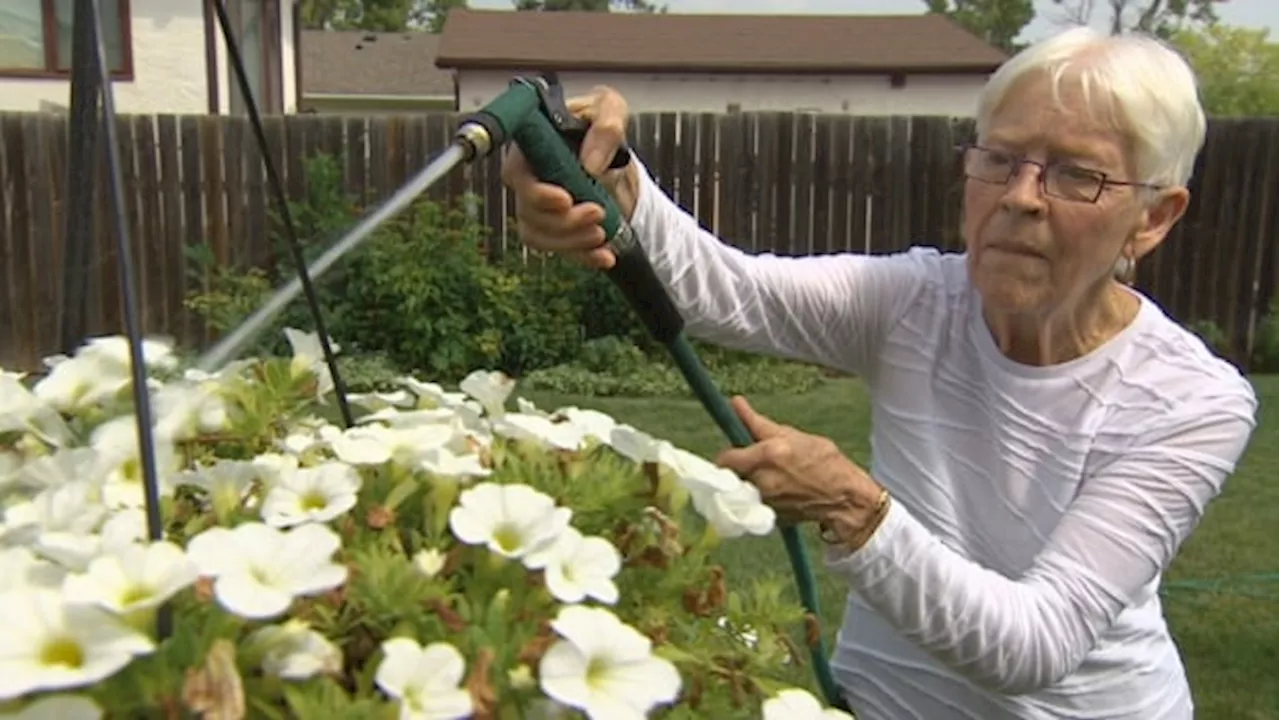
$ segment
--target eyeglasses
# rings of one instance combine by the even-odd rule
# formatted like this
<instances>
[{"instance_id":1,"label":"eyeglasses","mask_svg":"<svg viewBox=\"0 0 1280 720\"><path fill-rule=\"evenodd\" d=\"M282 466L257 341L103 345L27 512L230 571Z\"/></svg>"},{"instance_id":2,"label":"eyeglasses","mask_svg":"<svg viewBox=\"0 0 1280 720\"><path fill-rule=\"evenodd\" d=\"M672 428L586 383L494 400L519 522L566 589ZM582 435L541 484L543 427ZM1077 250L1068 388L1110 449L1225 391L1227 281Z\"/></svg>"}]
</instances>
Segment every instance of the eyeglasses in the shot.
<instances>
[{"instance_id":1,"label":"eyeglasses","mask_svg":"<svg viewBox=\"0 0 1280 720\"><path fill-rule=\"evenodd\" d=\"M1041 163L994 149L968 144L956 148L963 152L965 177L986 183L1005 185L1017 174L1023 164L1030 164L1039 168L1038 179L1041 190L1045 195L1076 202L1095 203L1106 186L1126 186L1161 189L1161 186L1127 181L1111 180L1104 172L1064 163Z\"/></svg>"}]
</instances>

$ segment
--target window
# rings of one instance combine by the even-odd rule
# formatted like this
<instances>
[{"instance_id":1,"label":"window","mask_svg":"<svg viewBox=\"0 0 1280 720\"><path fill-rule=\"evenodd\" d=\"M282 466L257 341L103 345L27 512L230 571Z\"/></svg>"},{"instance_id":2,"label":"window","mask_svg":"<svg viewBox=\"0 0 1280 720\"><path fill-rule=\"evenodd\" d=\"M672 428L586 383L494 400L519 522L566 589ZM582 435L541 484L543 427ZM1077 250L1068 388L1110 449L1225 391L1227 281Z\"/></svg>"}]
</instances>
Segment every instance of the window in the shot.
<instances>
[{"instance_id":1,"label":"window","mask_svg":"<svg viewBox=\"0 0 1280 720\"><path fill-rule=\"evenodd\" d=\"M69 75L72 60L73 28L75 0L3 0L0 4L0 74L14 76L44 77ZM129 24L129 0L99 0L99 9L102 21L101 36L107 61L114 76L127 78L132 72Z\"/></svg>"},{"instance_id":2,"label":"window","mask_svg":"<svg viewBox=\"0 0 1280 720\"><path fill-rule=\"evenodd\" d=\"M283 111L281 27L280 19L281 9L279 0L233 0L227 4L229 20L235 34L252 96L261 114L275 114ZM247 103L240 90L239 83L229 59L226 59L232 114L247 114ZM218 30L218 43L225 42Z\"/></svg>"}]
</instances>

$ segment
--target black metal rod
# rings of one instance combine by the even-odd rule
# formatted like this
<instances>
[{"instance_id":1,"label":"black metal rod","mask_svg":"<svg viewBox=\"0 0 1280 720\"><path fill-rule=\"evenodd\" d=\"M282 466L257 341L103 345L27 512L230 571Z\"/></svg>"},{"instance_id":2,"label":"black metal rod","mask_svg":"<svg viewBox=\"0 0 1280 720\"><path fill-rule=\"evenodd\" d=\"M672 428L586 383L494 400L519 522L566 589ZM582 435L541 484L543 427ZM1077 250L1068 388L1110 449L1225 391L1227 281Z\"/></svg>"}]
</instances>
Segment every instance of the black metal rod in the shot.
<instances>
[{"instance_id":1,"label":"black metal rod","mask_svg":"<svg viewBox=\"0 0 1280 720\"><path fill-rule=\"evenodd\" d=\"M76 2L73 19L67 170L67 210L65 220L65 243L62 282L62 310L59 327L61 352L69 355L74 353L87 336L88 292L88 272L96 207L94 196L101 120L100 95L101 90L92 30L91 8L86 3Z\"/></svg>"},{"instance_id":2,"label":"black metal rod","mask_svg":"<svg viewBox=\"0 0 1280 720\"><path fill-rule=\"evenodd\" d=\"M214 0L213 5L225 43L229 59L237 77L240 92L245 102L266 172L268 182L282 218L286 239L319 340L327 364L334 384L334 389L345 426L350 428L354 423L347 399L346 386L341 377L320 306L297 235L294 223L281 180L270 153L257 104L250 87L237 41L231 27L224 0Z\"/></svg>"},{"instance_id":3,"label":"black metal rod","mask_svg":"<svg viewBox=\"0 0 1280 720\"><path fill-rule=\"evenodd\" d=\"M143 348L142 327L134 269L130 233L125 206L110 69L101 37L101 14L98 0L79 0L81 4L87 4L90 21L86 35L92 37L101 91L103 130L111 205L111 211L118 252L118 267L124 303L126 331L129 339L132 376L132 387L139 442L139 456L143 477L148 536L153 543L163 539L163 524L160 508L159 487L154 448L153 425ZM157 634L160 639L166 639L172 630L171 610L166 606L161 606L157 620Z\"/></svg>"}]
</instances>

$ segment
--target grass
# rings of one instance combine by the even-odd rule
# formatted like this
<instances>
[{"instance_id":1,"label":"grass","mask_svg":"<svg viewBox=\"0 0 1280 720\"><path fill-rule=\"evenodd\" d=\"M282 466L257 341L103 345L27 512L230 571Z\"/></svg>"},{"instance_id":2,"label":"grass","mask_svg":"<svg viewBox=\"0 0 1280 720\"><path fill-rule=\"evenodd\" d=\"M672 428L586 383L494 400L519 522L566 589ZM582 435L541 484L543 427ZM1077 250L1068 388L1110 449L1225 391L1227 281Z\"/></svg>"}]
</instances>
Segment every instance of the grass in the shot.
<instances>
[{"instance_id":1,"label":"grass","mask_svg":"<svg viewBox=\"0 0 1280 720\"><path fill-rule=\"evenodd\" d=\"M1166 615L1189 671L1200 719L1260 720L1277 717L1277 604L1276 589L1277 547L1274 543L1277 524L1277 377L1254 377L1261 403L1259 426L1235 475L1228 482L1224 494L1210 506L1203 524L1183 548L1167 576L1164 594ZM814 391L800 395L752 397L754 406L771 417L836 441L855 461L867 465L870 411L863 387L854 380L834 380ZM594 408L709 457L727 445L722 434L701 408L692 399L590 398L537 392L525 394L543 408L571 405ZM723 560L732 578L768 573L791 574L780 539L772 536L736 542L725 548ZM810 559L819 577L825 634L829 648L841 620L846 592L844 585L822 575L817 539L809 532ZM814 684L803 668L793 680L810 688Z\"/></svg>"}]
</instances>

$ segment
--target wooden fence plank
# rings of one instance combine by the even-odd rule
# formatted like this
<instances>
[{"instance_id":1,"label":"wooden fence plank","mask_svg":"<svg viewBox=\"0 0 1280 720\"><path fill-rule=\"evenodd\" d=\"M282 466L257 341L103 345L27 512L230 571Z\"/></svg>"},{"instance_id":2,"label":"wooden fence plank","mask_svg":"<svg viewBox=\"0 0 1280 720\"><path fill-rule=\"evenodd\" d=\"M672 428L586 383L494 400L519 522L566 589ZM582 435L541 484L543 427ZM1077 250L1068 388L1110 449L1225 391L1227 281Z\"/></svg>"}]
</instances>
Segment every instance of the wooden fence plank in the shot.
<instances>
[{"instance_id":1,"label":"wooden fence plank","mask_svg":"<svg viewBox=\"0 0 1280 720\"><path fill-rule=\"evenodd\" d=\"M21 116L2 116L0 120L0 133L4 143L7 199L10 206L9 221L5 234L6 242L5 270L9 292L8 303L9 309L7 326L11 328L12 347L22 349L8 360L18 366L29 365L38 359L38 349L41 345L40 330L35 322L33 305L30 295L35 280L30 275L33 269L32 238L33 233L28 186L31 177L28 173Z\"/></svg>"},{"instance_id":2,"label":"wooden fence plank","mask_svg":"<svg viewBox=\"0 0 1280 720\"><path fill-rule=\"evenodd\" d=\"M166 256L171 244L164 232L159 157L154 130L154 117L145 115L135 115L127 119L131 120L137 183L138 221L134 226L140 250L139 274L144 275L147 291L143 305L144 325L147 333L162 333L169 327L169 274Z\"/></svg>"}]
</instances>

